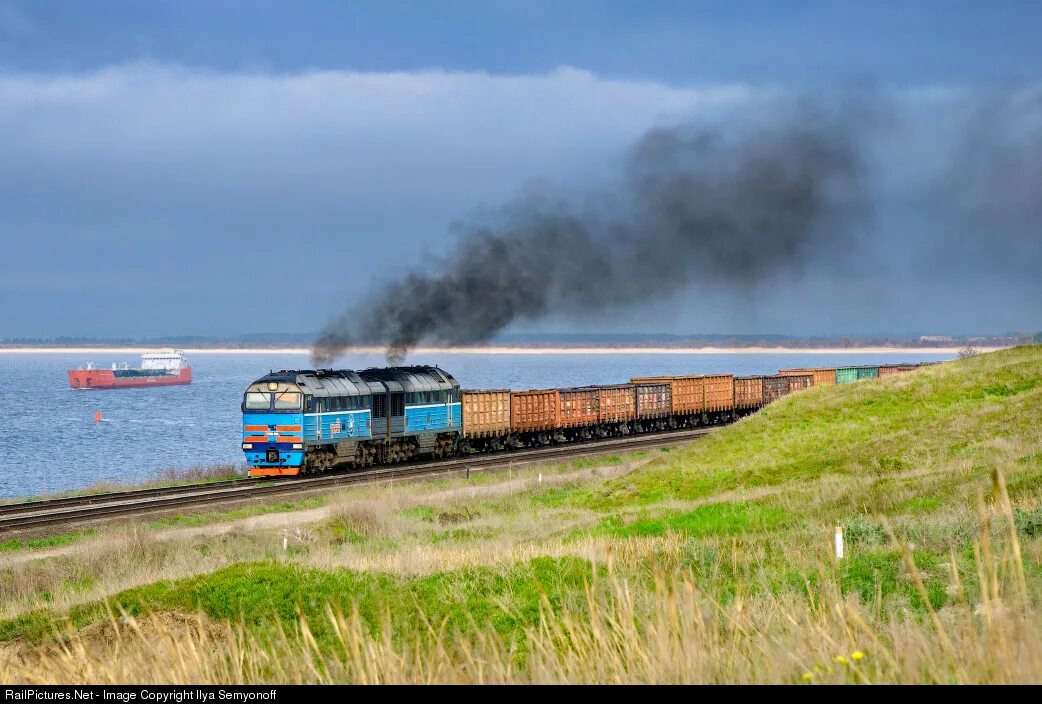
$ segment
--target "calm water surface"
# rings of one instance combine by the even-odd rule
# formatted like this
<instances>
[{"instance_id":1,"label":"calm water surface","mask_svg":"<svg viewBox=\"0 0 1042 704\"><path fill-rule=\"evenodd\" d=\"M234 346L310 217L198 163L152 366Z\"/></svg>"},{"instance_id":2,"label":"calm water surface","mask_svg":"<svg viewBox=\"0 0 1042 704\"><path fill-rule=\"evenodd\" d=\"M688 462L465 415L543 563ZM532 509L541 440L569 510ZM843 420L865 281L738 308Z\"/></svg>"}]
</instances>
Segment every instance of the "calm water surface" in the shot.
<instances>
[{"instance_id":1,"label":"calm water surface","mask_svg":"<svg viewBox=\"0 0 1042 704\"><path fill-rule=\"evenodd\" d=\"M309 367L306 356L275 354L191 354L194 382L187 386L136 389L73 391L67 387L66 370L93 361L104 367L116 360L138 365L138 355L33 354L0 354L0 408L4 408L0 448L5 470L0 474L0 497L6 498L79 488L104 481L138 482L149 478L164 469L220 464L242 464L239 403L244 388L254 379L273 369ZM454 375L465 388L538 388L624 382L632 376L679 373L721 373L750 374L773 373L780 368L922 361L951 358L935 354L719 354L477 355L460 354L416 355L408 363L437 364ZM341 361L353 369L384 364L381 356L358 356ZM94 422L95 411L103 413L104 422Z\"/></svg>"}]
</instances>

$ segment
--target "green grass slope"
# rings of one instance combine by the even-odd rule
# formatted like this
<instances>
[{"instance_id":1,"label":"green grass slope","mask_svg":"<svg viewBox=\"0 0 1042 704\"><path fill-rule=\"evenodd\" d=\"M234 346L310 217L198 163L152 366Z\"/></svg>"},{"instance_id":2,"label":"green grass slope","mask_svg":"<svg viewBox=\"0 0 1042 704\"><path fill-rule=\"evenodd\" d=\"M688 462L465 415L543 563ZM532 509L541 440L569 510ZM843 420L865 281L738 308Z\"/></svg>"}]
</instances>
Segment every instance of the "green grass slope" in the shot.
<instances>
[{"instance_id":1,"label":"green grass slope","mask_svg":"<svg viewBox=\"0 0 1042 704\"><path fill-rule=\"evenodd\" d=\"M837 474L877 481L916 468L955 466L990 466L998 459L1014 459L1038 466L1042 421L1042 348L1032 345L923 369L906 375L809 390L790 397L687 450L678 452L635 477L629 477L593 492L577 493L566 500L597 507L621 507L670 499L696 499L729 490L755 488Z\"/></svg>"}]
</instances>

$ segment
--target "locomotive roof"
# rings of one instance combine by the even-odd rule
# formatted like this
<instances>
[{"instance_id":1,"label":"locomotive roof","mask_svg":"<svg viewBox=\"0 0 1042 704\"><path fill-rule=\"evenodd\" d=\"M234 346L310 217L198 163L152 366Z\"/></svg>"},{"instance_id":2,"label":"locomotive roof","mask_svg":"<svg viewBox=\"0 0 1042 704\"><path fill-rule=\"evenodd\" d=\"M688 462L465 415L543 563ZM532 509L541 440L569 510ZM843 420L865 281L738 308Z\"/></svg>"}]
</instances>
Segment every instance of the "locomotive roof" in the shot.
<instances>
[{"instance_id":1,"label":"locomotive roof","mask_svg":"<svg viewBox=\"0 0 1042 704\"><path fill-rule=\"evenodd\" d=\"M373 393L429 391L450 390L458 385L452 376L440 368L427 366L411 366L407 367L373 368L360 371L327 369L311 370L287 370L273 371L253 383L276 381L295 383L306 392L319 397L368 395Z\"/></svg>"},{"instance_id":2,"label":"locomotive roof","mask_svg":"<svg viewBox=\"0 0 1042 704\"><path fill-rule=\"evenodd\" d=\"M451 375L437 367L427 366L409 366L407 367L372 368L359 372L362 378L370 382L379 382L384 384L390 392L415 392L448 390L459 386Z\"/></svg>"}]
</instances>

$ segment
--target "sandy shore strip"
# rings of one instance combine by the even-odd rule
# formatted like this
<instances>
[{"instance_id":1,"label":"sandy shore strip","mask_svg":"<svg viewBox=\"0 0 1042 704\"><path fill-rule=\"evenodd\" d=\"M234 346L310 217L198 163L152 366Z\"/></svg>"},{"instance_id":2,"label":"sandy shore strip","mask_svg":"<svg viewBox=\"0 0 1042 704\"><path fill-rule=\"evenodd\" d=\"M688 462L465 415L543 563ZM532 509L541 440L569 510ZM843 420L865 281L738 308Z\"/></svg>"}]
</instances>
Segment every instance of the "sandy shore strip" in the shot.
<instances>
[{"instance_id":1,"label":"sandy shore strip","mask_svg":"<svg viewBox=\"0 0 1042 704\"><path fill-rule=\"evenodd\" d=\"M727 355L750 354L862 354L955 355L966 348L956 347L933 348L893 347L808 348L780 347L545 347L491 347L459 347L443 348L421 347L411 350L410 354L426 355L441 354L496 355ZM0 347L0 354L74 354L95 355L142 354L172 349L168 347L31 347ZM186 354L201 355L211 354L230 355L310 355L311 349L302 347L281 348L178 348ZM356 354L384 354L384 348L366 347L354 349L341 357ZM976 352L992 352L1005 348L999 347L973 347Z\"/></svg>"}]
</instances>

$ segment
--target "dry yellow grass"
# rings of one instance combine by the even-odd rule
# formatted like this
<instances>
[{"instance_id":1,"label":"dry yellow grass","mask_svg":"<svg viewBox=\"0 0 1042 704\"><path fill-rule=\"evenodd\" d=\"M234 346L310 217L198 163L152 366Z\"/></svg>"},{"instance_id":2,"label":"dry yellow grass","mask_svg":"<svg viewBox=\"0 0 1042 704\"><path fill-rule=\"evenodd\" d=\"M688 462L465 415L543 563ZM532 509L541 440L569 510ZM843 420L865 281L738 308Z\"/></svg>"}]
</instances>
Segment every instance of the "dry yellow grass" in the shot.
<instances>
[{"instance_id":1,"label":"dry yellow grass","mask_svg":"<svg viewBox=\"0 0 1042 704\"><path fill-rule=\"evenodd\" d=\"M607 552L605 539L590 545L563 546L557 541L544 544L550 534L592 521L590 512L547 511L539 516L527 511L507 518L497 513L469 522L495 535L493 539L461 545L455 542L431 544L429 532L423 525L402 519L401 512L420 505L446 511L523 494L537 487L578 486L620 476L649 461L645 457L612 465L571 469L566 466L529 468L509 474L489 475L484 483L446 482L369 487L333 495L323 508L278 514L266 514L208 526L154 530L135 524L104 531L97 536L51 550L14 552L0 556L0 618L10 618L37 608L65 609L159 580L184 578L206 573L239 561L278 559L322 567L343 567L414 575L478 564L507 564L545 554L601 557ZM337 523L364 539L362 545L331 543L326 523ZM571 518L559 520L567 512ZM290 550L283 550L284 539Z\"/></svg>"},{"instance_id":2,"label":"dry yellow grass","mask_svg":"<svg viewBox=\"0 0 1042 704\"><path fill-rule=\"evenodd\" d=\"M815 594L814 601L768 596L740 597L725 605L704 595L690 575L658 576L652 592L643 592L621 577L613 577L606 597L591 586L583 614L555 614L545 606L538 626L525 632L526 653L522 657L489 628L462 638L431 623L426 633L402 644L388 627L373 635L355 611L345 616L330 609L327 616L336 634L336 648L320 648L303 619L293 633L276 632L263 636L231 623L214 624L204 617L164 614L141 619L124 616L88 633L75 633L60 643L33 649L8 646L0 650L0 680L6 682L197 683L717 683L721 682L808 683L1020 683L1037 682L1042 671L1042 618L1035 608L957 606L938 616L938 624L901 616L880 625L861 604L830 591Z\"/></svg>"},{"instance_id":3,"label":"dry yellow grass","mask_svg":"<svg viewBox=\"0 0 1042 704\"><path fill-rule=\"evenodd\" d=\"M885 619L854 597L844 597L834 580L807 589L807 598L740 590L725 602L707 593L689 570L653 571L651 588L638 588L632 569L651 554L661 557L662 542L625 541L629 559L608 553L605 584L588 583L582 610L554 610L544 598L536 625L526 628L522 652L506 642L492 628L477 628L466 634L451 632L436 621L399 638L387 621L374 632L353 609L346 614L328 606L325 613L335 637L335 647L321 647L302 616L294 629L261 634L232 622L168 613L137 619L125 614L113 615L108 623L68 633L54 643L33 647L10 643L0 647L0 681L14 682L180 683L346 682L369 683L545 682L564 683L712 683L716 682L851 683L1013 683L1036 682L1042 677L1042 620L1025 581L1022 547L1002 472L993 473L992 501L979 500L980 534L974 544L975 568L984 587L975 602L967 600L959 567L952 561L948 588L960 598L939 612L930 607L923 581L907 547L903 547L908 573L927 605L925 618L908 611ZM891 533L894 545L906 544Z\"/></svg>"}]
</instances>

